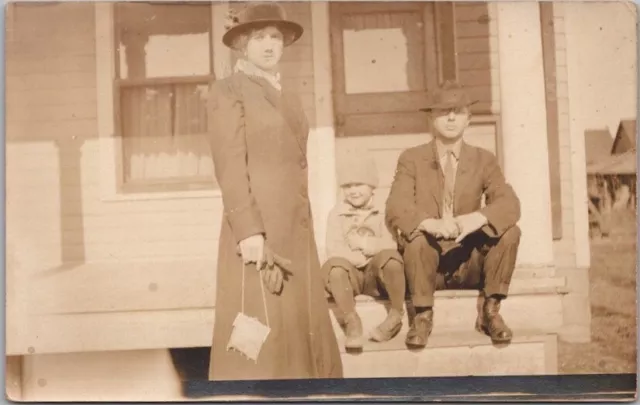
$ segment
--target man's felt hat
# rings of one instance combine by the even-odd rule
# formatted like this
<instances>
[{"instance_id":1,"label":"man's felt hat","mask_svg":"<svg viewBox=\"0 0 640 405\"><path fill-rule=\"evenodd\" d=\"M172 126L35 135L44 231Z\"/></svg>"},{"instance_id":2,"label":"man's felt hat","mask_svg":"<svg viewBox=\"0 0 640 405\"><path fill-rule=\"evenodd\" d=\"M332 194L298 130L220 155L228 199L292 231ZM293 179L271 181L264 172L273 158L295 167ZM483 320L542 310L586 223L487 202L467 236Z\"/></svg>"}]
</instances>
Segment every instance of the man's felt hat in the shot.
<instances>
[{"instance_id":1,"label":"man's felt hat","mask_svg":"<svg viewBox=\"0 0 640 405\"><path fill-rule=\"evenodd\" d=\"M462 86L455 82L450 81L446 81L439 89L432 94L426 106L419 110L428 112L434 109L446 109L471 106L479 101L471 99Z\"/></svg>"},{"instance_id":2,"label":"man's felt hat","mask_svg":"<svg viewBox=\"0 0 640 405\"><path fill-rule=\"evenodd\" d=\"M299 39L304 31L303 27L294 21L288 20L284 8L278 4L273 2L266 2L264 3L255 3L251 4L236 14L228 16L230 20L222 40L226 46L233 48L235 40L239 35L245 34L254 29L259 29L268 26L275 26L284 34L284 45L289 46Z\"/></svg>"}]
</instances>

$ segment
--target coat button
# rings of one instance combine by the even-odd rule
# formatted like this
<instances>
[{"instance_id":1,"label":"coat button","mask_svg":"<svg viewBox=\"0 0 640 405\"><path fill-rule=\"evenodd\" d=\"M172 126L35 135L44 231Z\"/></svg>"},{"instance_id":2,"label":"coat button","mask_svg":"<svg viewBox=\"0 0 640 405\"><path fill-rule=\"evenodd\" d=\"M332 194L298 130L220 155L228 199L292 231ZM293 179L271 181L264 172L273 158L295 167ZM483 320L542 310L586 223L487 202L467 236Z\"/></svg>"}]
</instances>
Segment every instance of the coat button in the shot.
<instances>
[{"instance_id":1,"label":"coat button","mask_svg":"<svg viewBox=\"0 0 640 405\"><path fill-rule=\"evenodd\" d=\"M301 188L300 195L304 198L308 198L308 194L306 188Z\"/></svg>"},{"instance_id":2,"label":"coat button","mask_svg":"<svg viewBox=\"0 0 640 405\"><path fill-rule=\"evenodd\" d=\"M305 218L304 217L301 221L301 225L306 228L308 225L308 220Z\"/></svg>"},{"instance_id":3,"label":"coat button","mask_svg":"<svg viewBox=\"0 0 640 405\"><path fill-rule=\"evenodd\" d=\"M305 161L304 159L300 161L300 166L302 169L306 169L307 168L307 164L306 159Z\"/></svg>"}]
</instances>

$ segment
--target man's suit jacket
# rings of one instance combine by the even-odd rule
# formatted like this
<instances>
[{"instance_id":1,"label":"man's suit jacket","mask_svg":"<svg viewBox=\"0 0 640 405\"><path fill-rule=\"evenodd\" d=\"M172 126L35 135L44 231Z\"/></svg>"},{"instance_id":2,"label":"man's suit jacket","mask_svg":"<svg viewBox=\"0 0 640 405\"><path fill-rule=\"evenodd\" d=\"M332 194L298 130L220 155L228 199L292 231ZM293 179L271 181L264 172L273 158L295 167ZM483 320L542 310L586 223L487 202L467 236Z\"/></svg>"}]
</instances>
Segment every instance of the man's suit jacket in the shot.
<instances>
[{"instance_id":1,"label":"man's suit jacket","mask_svg":"<svg viewBox=\"0 0 640 405\"><path fill-rule=\"evenodd\" d=\"M434 140L429 143L408 149L401 154L386 205L386 219L391 229L399 232L407 239L411 239L413 232L424 219L431 218L442 218L444 178ZM488 219L488 224L482 228L489 236L499 237L508 229L516 224L520 217L520 202L512 187L507 183L495 156L488 151L467 144L463 141L456 176L454 195L454 216L480 211ZM481 207L483 194L486 198L486 207Z\"/></svg>"}]
</instances>

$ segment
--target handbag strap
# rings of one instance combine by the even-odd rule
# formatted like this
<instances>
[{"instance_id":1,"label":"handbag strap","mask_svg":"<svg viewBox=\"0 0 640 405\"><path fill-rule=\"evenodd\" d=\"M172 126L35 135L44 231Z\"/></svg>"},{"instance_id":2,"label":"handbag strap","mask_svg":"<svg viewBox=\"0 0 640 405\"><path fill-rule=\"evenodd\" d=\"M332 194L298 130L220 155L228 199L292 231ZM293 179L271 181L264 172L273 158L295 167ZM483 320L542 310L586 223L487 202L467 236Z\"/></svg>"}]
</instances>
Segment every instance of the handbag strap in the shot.
<instances>
[{"instance_id":1,"label":"handbag strap","mask_svg":"<svg viewBox=\"0 0 640 405\"><path fill-rule=\"evenodd\" d=\"M260 279L259 282L261 289L263 303L265 316L266 320L266 324L269 328L270 326L267 306L266 297L264 286L264 282ZM243 261L242 281L241 302L241 312L244 313L245 293L245 279L246 265Z\"/></svg>"}]
</instances>

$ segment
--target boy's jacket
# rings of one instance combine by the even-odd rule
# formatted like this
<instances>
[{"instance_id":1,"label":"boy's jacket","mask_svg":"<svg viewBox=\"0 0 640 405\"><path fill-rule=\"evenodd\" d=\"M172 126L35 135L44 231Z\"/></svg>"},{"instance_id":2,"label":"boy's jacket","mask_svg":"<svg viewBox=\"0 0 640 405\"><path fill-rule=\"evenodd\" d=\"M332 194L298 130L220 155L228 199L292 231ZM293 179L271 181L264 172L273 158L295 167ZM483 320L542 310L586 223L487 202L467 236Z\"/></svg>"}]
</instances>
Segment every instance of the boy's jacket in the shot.
<instances>
[{"instance_id":1,"label":"boy's jacket","mask_svg":"<svg viewBox=\"0 0 640 405\"><path fill-rule=\"evenodd\" d=\"M358 210L346 202L341 202L335 206L329 215L327 229L327 237L326 242L327 258L338 257L344 258L357 267L365 266L370 261L371 257L366 257L361 251L353 249L349 246L348 238L353 232L368 237L373 251L377 253L387 249L397 249L397 244L385 223L385 209L371 204Z\"/></svg>"}]
</instances>

